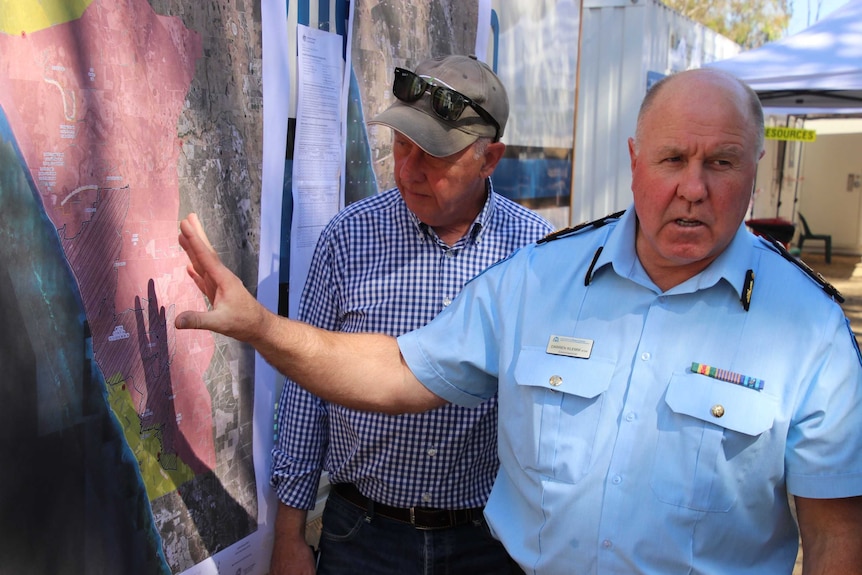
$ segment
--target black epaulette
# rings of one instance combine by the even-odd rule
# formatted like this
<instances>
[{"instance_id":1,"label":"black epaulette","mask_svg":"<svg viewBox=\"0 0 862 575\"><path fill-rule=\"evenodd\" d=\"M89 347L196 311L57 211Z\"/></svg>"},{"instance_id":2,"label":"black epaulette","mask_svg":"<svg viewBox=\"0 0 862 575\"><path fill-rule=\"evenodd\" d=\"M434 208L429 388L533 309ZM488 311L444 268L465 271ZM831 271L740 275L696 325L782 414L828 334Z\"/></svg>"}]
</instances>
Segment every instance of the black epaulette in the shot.
<instances>
[{"instance_id":1,"label":"black epaulette","mask_svg":"<svg viewBox=\"0 0 862 575\"><path fill-rule=\"evenodd\" d=\"M587 228L598 228L603 226L610 221L618 219L624 214L625 210L622 210L589 222L585 222L577 225L552 232L536 242L537 244L541 244L556 240L576 233Z\"/></svg>"},{"instance_id":2,"label":"black epaulette","mask_svg":"<svg viewBox=\"0 0 862 575\"><path fill-rule=\"evenodd\" d=\"M845 300L841 293L835 287L825 280L821 274L815 271L799 259L790 254L785 248L783 244L769 236L759 236L763 241L786 260L792 263L800 269L810 278L821 287L826 294L833 298L839 303L843 303Z\"/></svg>"}]
</instances>

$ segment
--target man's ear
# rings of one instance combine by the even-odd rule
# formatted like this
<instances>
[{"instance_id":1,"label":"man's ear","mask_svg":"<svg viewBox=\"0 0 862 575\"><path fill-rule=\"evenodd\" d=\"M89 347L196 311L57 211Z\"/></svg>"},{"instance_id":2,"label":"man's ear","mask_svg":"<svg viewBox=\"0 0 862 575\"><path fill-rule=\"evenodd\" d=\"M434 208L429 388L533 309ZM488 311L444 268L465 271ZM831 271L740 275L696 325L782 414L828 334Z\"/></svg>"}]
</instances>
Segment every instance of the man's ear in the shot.
<instances>
[{"instance_id":1,"label":"man's ear","mask_svg":"<svg viewBox=\"0 0 862 575\"><path fill-rule=\"evenodd\" d=\"M484 156L484 163L482 167L481 172L483 178L489 177L493 172L501 159L505 151L506 145L501 142L492 142L487 145Z\"/></svg>"},{"instance_id":2,"label":"man's ear","mask_svg":"<svg viewBox=\"0 0 862 575\"><path fill-rule=\"evenodd\" d=\"M630 168L633 173L637 162L637 155L636 144L634 138L629 137L628 140L628 149L630 157Z\"/></svg>"}]
</instances>

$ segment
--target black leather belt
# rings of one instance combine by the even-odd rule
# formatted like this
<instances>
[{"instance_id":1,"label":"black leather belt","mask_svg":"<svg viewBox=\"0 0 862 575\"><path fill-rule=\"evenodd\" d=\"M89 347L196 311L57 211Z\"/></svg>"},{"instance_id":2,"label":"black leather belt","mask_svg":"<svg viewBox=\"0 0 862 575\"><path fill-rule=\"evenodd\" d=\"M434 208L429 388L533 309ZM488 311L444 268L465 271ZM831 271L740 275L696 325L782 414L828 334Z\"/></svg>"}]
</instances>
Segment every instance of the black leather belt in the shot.
<instances>
[{"instance_id":1,"label":"black leather belt","mask_svg":"<svg viewBox=\"0 0 862 575\"><path fill-rule=\"evenodd\" d=\"M410 524L419 529L443 529L467 524L483 519L483 508L456 509L452 510L423 507L399 508L375 502L366 497L352 483L336 483L331 486L332 491L347 501L370 514L379 515L393 520Z\"/></svg>"}]
</instances>

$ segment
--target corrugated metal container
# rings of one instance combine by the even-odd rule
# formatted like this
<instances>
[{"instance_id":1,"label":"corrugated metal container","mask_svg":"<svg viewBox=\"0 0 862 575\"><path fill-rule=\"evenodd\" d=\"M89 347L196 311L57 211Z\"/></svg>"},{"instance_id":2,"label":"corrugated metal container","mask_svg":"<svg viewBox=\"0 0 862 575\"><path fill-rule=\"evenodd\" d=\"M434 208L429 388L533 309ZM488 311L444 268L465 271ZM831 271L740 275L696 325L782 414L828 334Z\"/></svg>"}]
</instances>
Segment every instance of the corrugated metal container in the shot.
<instances>
[{"instance_id":1,"label":"corrugated metal container","mask_svg":"<svg viewBox=\"0 0 862 575\"><path fill-rule=\"evenodd\" d=\"M580 50L581 54L578 87L571 222L576 223L594 219L628 206L631 201L630 166L626 140L634 134L638 109L649 84L662 76L687 69L698 68L705 63L734 56L741 50L738 44L652 0L583 0Z\"/></svg>"}]
</instances>

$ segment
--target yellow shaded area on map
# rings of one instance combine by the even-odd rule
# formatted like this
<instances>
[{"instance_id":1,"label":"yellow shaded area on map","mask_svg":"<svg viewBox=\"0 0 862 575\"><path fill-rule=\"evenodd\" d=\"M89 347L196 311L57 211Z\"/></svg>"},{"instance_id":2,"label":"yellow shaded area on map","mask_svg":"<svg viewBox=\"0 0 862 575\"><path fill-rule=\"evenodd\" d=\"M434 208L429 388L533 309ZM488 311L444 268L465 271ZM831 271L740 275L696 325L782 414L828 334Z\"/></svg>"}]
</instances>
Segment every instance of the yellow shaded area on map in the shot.
<instances>
[{"instance_id":1,"label":"yellow shaded area on map","mask_svg":"<svg viewBox=\"0 0 862 575\"><path fill-rule=\"evenodd\" d=\"M135 409L130 395L126 389L124 378L118 373L107 380L108 400L114 414L118 418L128 444L137 459L148 496L151 501L176 490L178 486L194 478L193 470L174 454L163 454L161 441L156 430L141 432L140 419Z\"/></svg>"},{"instance_id":2,"label":"yellow shaded area on map","mask_svg":"<svg viewBox=\"0 0 862 575\"><path fill-rule=\"evenodd\" d=\"M9 35L19 35L23 33L30 33L78 19L93 0L0 0L0 31Z\"/></svg>"}]
</instances>

